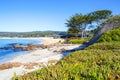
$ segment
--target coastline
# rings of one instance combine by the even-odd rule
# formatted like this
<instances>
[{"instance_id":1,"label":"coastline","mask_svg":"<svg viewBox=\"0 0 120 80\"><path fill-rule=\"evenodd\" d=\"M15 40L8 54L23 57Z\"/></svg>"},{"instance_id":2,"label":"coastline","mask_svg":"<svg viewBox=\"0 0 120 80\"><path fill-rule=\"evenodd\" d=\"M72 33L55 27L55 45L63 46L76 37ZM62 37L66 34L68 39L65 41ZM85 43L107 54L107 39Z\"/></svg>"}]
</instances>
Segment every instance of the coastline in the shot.
<instances>
[{"instance_id":1,"label":"coastline","mask_svg":"<svg viewBox=\"0 0 120 80\"><path fill-rule=\"evenodd\" d=\"M23 75L29 72L37 70L48 65L52 65L56 63L61 59L67 55L71 53L72 52L63 52L61 51L68 50L78 47L80 45L64 44L59 43L65 40L63 39L54 39L50 37L44 37L42 38L36 38L38 39L42 39L43 41L42 45L43 44L46 45L50 45L50 47L44 49L40 49L34 50L30 52L27 54L23 54L14 58L3 65L3 67L7 67L4 65L10 66L12 65L13 67L7 69L1 70L0 71L0 80L11 80L11 79L13 76L15 72L18 75ZM16 66L17 64L17 68ZM5 75L6 74L8 75Z\"/></svg>"},{"instance_id":2,"label":"coastline","mask_svg":"<svg viewBox=\"0 0 120 80\"><path fill-rule=\"evenodd\" d=\"M33 39L37 40L42 39L43 43L41 44L46 45L48 45L58 43L60 41L62 41L63 43L64 39L58 38L59 39L55 39L52 37L27 37L25 38L21 37L23 38L15 37L1 37L1 39L31 39L35 40Z\"/></svg>"},{"instance_id":3,"label":"coastline","mask_svg":"<svg viewBox=\"0 0 120 80\"><path fill-rule=\"evenodd\" d=\"M0 38L0 44L1 42L0 47L0 64L2 64L8 62L8 61L13 59L13 58L21 55L24 54L28 53L30 51L20 50L16 50L15 52L15 49L13 47L14 44L20 44L28 46L27 45L27 44L32 43L36 45L38 44L42 44L43 40L40 38L16 38L6 37L2 37L4 38Z\"/></svg>"},{"instance_id":4,"label":"coastline","mask_svg":"<svg viewBox=\"0 0 120 80\"><path fill-rule=\"evenodd\" d=\"M60 41L65 41L62 39L54 39L51 37L40 37L36 38L32 37L28 38L16 38L6 37L8 38L5 37L0 39L9 39L7 40L12 39L19 39L17 40L22 39L28 40L26 39L30 40L31 38L33 40L37 40L38 43L37 44L41 44L46 46L49 45L58 43ZM0 57L1 59L0 65L1 64L8 62L10 61L8 60L12 60L12 58L22 55L24 53L25 54L29 52L30 51L24 51L12 52L12 50L9 51L11 51L10 54ZM39 42L40 42L41 43L39 43ZM11 44L11 43L10 42L10 44ZM18 44L19 44L19 43L18 42ZM6 53L5 52L5 54L6 54ZM4 59L4 57L5 57L5 58ZM7 58L8 58L8 59L7 60Z\"/></svg>"}]
</instances>

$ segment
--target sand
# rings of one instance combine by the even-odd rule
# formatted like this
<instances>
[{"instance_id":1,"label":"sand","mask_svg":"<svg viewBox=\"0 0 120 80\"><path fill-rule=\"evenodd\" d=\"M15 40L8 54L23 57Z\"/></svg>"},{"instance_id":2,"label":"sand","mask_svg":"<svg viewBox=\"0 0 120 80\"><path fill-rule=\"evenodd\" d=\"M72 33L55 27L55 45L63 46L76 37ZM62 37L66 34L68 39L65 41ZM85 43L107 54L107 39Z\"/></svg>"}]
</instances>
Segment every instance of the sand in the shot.
<instances>
[{"instance_id":1,"label":"sand","mask_svg":"<svg viewBox=\"0 0 120 80\"><path fill-rule=\"evenodd\" d=\"M51 37L43 37L41 38L43 41L44 46L45 45L49 45L59 43L57 44L64 42L65 40L60 38L56 39L55 39Z\"/></svg>"},{"instance_id":2,"label":"sand","mask_svg":"<svg viewBox=\"0 0 120 80\"><path fill-rule=\"evenodd\" d=\"M11 80L11 78L12 78L14 74L20 75L24 75L26 73L37 70L41 68L47 66L45 65L50 65L54 64L64 57L68 54L72 53L70 52L61 52L64 50L69 50L77 47L80 45L64 44L60 44L60 42L64 41L63 39L59 39L47 38L42 38L43 40L43 44L47 45L56 44L58 45L55 45L49 48L42 49L38 49L30 52L30 53L18 56L8 62L15 63L13 62L21 63L22 65L18 67L14 67L9 69L1 70L0 71L0 80Z\"/></svg>"}]
</instances>

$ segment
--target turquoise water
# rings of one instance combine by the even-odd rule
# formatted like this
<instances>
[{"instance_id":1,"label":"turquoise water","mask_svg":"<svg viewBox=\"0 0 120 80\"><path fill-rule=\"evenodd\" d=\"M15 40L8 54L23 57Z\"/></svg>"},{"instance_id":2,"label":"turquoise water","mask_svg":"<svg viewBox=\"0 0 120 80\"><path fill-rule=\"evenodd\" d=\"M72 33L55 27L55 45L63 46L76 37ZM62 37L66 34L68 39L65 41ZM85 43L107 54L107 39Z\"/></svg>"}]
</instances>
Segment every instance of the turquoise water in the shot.
<instances>
[{"instance_id":1,"label":"turquoise water","mask_svg":"<svg viewBox=\"0 0 120 80\"><path fill-rule=\"evenodd\" d=\"M8 47L12 44L17 44L28 45L29 43L40 44L42 43L42 40L40 39L29 39L15 38L4 38L0 39L0 48ZM11 48L7 49L0 49L0 64L4 63L14 58L15 57L20 55L30 53L28 51L18 50L16 51Z\"/></svg>"}]
</instances>

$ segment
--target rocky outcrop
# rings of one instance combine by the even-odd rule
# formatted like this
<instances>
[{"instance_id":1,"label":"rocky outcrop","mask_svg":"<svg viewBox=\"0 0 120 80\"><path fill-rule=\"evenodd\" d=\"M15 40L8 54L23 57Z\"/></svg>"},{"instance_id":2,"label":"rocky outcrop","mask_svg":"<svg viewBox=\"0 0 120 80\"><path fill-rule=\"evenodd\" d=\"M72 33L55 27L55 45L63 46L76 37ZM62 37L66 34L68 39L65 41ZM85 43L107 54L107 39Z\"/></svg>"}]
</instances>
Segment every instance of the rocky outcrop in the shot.
<instances>
[{"instance_id":1,"label":"rocky outcrop","mask_svg":"<svg viewBox=\"0 0 120 80\"><path fill-rule=\"evenodd\" d=\"M18 50L19 49L23 50L28 51L34 50L39 48L40 50L40 48L43 49L50 47L51 46L41 45L43 44L36 45L32 43L31 43L26 46L21 44L17 44L13 45L14 50Z\"/></svg>"},{"instance_id":2,"label":"rocky outcrop","mask_svg":"<svg viewBox=\"0 0 120 80\"><path fill-rule=\"evenodd\" d=\"M21 44L16 44L14 45L13 46L14 50L22 49L20 50L22 50L28 46L25 46Z\"/></svg>"},{"instance_id":3,"label":"rocky outcrop","mask_svg":"<svg viewBox=\"0 0 120 80\"><path fill-rule=\"evenodd\" d=\"M22 65L22 63L16 62L10 62L6 63L0 65L0 70L9 69L14 67L18 67Z\"/></svg>"}]
</instances>

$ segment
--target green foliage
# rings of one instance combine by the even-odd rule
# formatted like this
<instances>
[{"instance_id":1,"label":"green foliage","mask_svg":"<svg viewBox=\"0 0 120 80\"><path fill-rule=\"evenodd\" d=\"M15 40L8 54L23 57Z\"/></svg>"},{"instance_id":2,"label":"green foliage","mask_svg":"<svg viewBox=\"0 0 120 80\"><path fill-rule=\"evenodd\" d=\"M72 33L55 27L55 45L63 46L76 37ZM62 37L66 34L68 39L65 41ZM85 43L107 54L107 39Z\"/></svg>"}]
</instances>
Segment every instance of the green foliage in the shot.
<instances>
[{"instance_id":1,"label":"green foliage","mask_svg":"<svg viewBox=\"0 0 120 80\"><path fill-rule=\"evenodd\" d=\"M76 35L74 36L78 35L79 31L80 33L80 29L75 27L76 28L69 28L67 32L69 34Z\"/></svg>"},{"instance_id":2,"label":"green foliage","mask_svg":"<svg viewBox=\"0 0 120 80\"><path fill-rule=\"evenodd\" d=\"M116 16L111 16L109 19L102 23L104 24L110 22L110 23L113 22L116 24L120 23L119 20L120 22L120 15L114 15Z\"/></svg>"},{"instance_id":3,"label":"green foliage","mask_svg":"<svg viewBox=\"0 0 120 80\"><path fill-rule=\"evenodd\" d=\"M120 41L118 42L114 42L116 41L112 42L108 42L96 43L95 44L90 46L91 47L86 48L87 51L87 49L91 49L104 50L119 50L120 48L120 44L119 46L120 42Z\"/></svg>"},{"instance_id":4,"label":"green foliage","mask_svg":"<svg viewBox=\"0 0 120 80\"><path fill-rule=\"evenodd\" d=\"M83 50L75 52L74 53L69 55L60 61L54 66L50 66L28 74L26 74L15 79L18 80L111 80L109 79L115 80L119 80L120 78L120 45L119 47L120 42L114 42L110 44L108 43L97 43L89 47L85 50ZM104 49L102 48L103 46L104 48ZM114 49L116 50L113 50Z\"/></svg>"},{"instance_id":5,"label":"green foliage","mask_svg":"<svg viewBox=\"0 0 120 80\"><path fill-rule=\"evenodd\" d=\"M105 32L97 42L109 42L116 41L120 41L120 27L116 28L116 29Z\"/></svg>"},{"instance_id":6,"label":"green foliage","mask_svg":"<svg viewBox=\"0 0 120 80\"><path fill-rule=\"evenodd\" d=\"M83 39L75 39L68 41L73 44L82 44L86 41Z\"/></svg>"},{"instance_id":7,"label":"green foliage","mask_svg":"<svg viewBox=\"0 0 120 80\"><path fill-rule=\"evenodd\" d=\"M69 21L68 19L66 24L69 29L68 28L68 32L72 32L73 34L76 33L76 29L77 30L77 34L81 31L85 31L85 29L86 29L88 24L89 24L93 21L93 17L92 16L87 14L85 15L80 14L76 14L74 15L71 17L70 17Z\"/></svg>"},{"instance_id":8,"label":"green foliage","mask_svg":"<svg viewBox=\"0 0 120 80\"><path fill-rule=\"evenodd\" d=\"M91 13L89 13L96 17L97 20L106 19L110 17L112 13L112 11L108 10L99 10L95 11Z\"/></svg>"},{"instance_id":9,"label":"green foliage","mask_svg":"<svg viewBox=\"0 0 120 80\"><path fill-rule=\"evenodd\" d=\"M112 12L109 10L96 10L98 11L91 12L87 14L82 15L84 14L76 14L71 17L70 17L69 21L68 19L66 24L69 29L68 28L68 33L77 34L81 32L79 31L82 31L81 35L82 33L82 37L85 37L83 35L85 34L83 33L87 28L91 29L96 26L93 26L94 24L91 23L95 22L93 23L97 23L97 26L95 27L99 28L100 26L101 23L102 25L102 21L105 20L106 22L106 18L107 19L111 16ZM91 25L92 24L92 27Z\"/></svg>"},{"instance_id":10,"label":"green foliage","mask_svg":"<svg viewBox=\"0 0 120 80\"><path fill-rule=\"evenodd\" d=\"M85 37L85 38L73 39L69 39L69 41L67 42L74 44L82 44L88 41L89 41L90 37Z\"/></svg>"}]
</instances>

